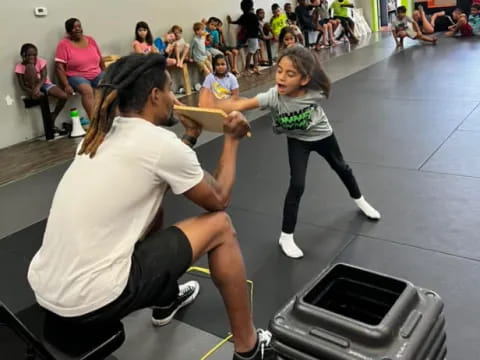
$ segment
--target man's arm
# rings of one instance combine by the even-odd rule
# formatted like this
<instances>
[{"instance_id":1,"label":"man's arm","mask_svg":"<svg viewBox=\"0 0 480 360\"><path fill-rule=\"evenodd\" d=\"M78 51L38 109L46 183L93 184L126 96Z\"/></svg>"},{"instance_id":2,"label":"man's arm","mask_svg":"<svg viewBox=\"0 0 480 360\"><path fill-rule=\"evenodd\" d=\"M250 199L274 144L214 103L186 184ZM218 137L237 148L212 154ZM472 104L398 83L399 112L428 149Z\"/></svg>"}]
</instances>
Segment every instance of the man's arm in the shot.
<instances>
[{"instance_id":1,"label":"man's arm","mask_svg":"<svg viewBox=\"0 0 480 360\"><path fill-rule=\"evenodd\" d=\"M187 198L196 204L209 211L221 211L228 207L235 179L237 154L238 150L239 140L226 134L222 154L217 168L213 175L205 171L203 180L197 185L184 194Z\"/></svg>"},{"instance_id":2,"label":"man's arm","mask_svg":"<svg viewBox=\"0 0 480 360\"><path fill-rule=\"evenodd\" d=\"M183 194L187 197L187 198L196 204L209 211L220 211L225 209L229 204L235 179L237 154L240 139L244 137L249 130L249 126L244 116L238 112L234 112L229 115L224 124L226 131L222 154L219 161L217 168L212 177L208 172L204 172L204 176L201 182Z\"/></svg>"}]
</instances>

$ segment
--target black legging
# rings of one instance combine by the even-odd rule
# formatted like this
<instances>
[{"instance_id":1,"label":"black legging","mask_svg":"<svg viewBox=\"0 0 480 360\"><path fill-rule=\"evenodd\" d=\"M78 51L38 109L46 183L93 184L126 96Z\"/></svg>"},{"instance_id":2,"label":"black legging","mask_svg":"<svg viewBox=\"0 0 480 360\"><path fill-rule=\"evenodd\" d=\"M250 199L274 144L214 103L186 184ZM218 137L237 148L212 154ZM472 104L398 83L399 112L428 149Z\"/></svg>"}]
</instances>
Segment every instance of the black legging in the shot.
<instances>
[{"instance_id":1,"label":"black legging","mask_svg":"<svg viewBox=\"0 0 480 360\"><path fill-rule=\"evenodd\" d=\"M361 195L358 185L351 169L344 160L337 141L334 134L322 140L311 142L288 138L288 149L290 168L290 185L285 200L284 207L282 231L289 234L294 232L297 220L299 204L305 188L305 180L309 156L311 151L315 151L324 158L340 178L348 190L351 197L355 199L360 199Z\"/></svg>"}]
</instances>

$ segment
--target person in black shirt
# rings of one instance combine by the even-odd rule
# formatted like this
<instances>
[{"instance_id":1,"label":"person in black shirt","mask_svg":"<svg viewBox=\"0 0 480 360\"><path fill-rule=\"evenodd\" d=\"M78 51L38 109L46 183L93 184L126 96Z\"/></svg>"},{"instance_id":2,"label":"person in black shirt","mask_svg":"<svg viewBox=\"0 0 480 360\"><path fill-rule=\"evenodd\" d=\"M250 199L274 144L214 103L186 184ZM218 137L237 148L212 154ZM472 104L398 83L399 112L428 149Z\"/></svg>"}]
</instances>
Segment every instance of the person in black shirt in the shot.
<instances>
[{"instance_id":1,"label":"person in black shirt","mask_svg":"<svg viewBox=\"0 0 480 360\"><path fill-rule=\"evenodd\" d=\"M256 74L260 74L258 67L258 59L255 55L259 48L259 38L260 30L258 18L254 12L253 0L243 0L241 3L241 8L243 13L238 20L232 21L231 17L227 15L227 21L231 24L235 24L241 26L238 36L239 48L247 46L248 48L248 52L246 60L245 72L249 72L252 59L254 63L253 72Z\"/></svg>"},{"instance_id":2,"label":"person in black shirt","mask_svg":"<svg viewBox=\"0 0 480 360\"><path fill-rule=\"evenodd\" d=\"M306 0L299 0L298 5L295 10L295 14L297 19L297 22L301 29L304 35L305 41L305 46L309 48L309 32L314 31L316 28L313 22L313 17L311 13L315 6L310 5L306 5Z\"/></svg>"},{"instance_id":3,"label":"person in black shirt","mask_svg":"<svg viewBox=\"0 0 480 360\"><path fill-rule=\"evenodd\" d=\"M297 21L297 17L295 12L293 11L291 3L285 3L284 6L284 10L290 23L290 24L298 22Z\"/></svg>"}]
</instances>

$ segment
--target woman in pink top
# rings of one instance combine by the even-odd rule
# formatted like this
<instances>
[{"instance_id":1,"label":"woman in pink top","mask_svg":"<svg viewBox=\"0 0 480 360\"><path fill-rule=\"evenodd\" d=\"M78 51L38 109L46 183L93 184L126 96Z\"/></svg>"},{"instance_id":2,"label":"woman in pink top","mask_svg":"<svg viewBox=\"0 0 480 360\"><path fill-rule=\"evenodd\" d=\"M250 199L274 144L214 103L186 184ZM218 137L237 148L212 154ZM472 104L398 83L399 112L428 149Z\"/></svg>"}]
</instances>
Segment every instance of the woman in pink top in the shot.
<instances>
[{"instance_id":1,"label":"woman in pink top","mask_svg":"<svg viewBox=\"0 0 480 360\"><path fill-rule=\"evenodd\" d=\"M20 52L22 58L22 62L16 65L15 70L20 87L33 99L39 99L45 96L50 96L58 99L54 110L51 114L52 127L54 126L55 120L58 115L65 105L67 98L67 94L50 81L47 71L47 61L38 57L38 51L36 46L29 43L27 43L22 45Z\"/></svg>"},{"instance_id":2,"label":"woman in pink top","mask_svg":"<svg viewBox=\"0 0 480 360\"><path fill-rule=\"evenodd\" d=\"M136 24L135 33L135 41L133 42L133 46L134 52L140 54L159 53L159 50L153 44L153 38L151 32L147 23L142 21L141 21Z\"/></svg>"},{"instance_id":3,"label":"woman in pink top","mask_svg":"<svg viewBox=\"0 0 480 360\"><path fill-rule=\"evenodd\" d=\"M72 95L76 90L81 96L83 106L89 118L93 112L94 98L94 93L93 88L97 87L101 78L105 66L99 49L95 40L91 37L84 35L80 20L72 18L65 21L65 28L68 35L60 41L57 47L55 58L57 75L67 94Z\"/></svg>"}]
</instances>

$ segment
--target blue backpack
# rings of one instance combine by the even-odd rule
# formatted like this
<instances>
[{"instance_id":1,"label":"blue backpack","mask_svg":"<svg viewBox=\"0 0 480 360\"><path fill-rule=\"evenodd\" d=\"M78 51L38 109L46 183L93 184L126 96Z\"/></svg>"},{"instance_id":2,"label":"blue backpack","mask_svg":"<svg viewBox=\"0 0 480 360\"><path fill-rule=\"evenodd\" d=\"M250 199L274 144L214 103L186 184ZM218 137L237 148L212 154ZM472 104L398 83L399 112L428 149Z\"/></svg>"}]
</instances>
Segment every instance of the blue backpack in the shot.
<instances>
[{"instance_id":1,"label":"blue backpack","mask_svg":"<svg viewBox=\"0 0 480 360\"><path fill-rule=\"evenodd\" d=\"M160 53L164 53L164 52L166 48L165 44L161 38L159 37L154 40L154 44L159 51Z\"/></svg>"}]
</instances>

